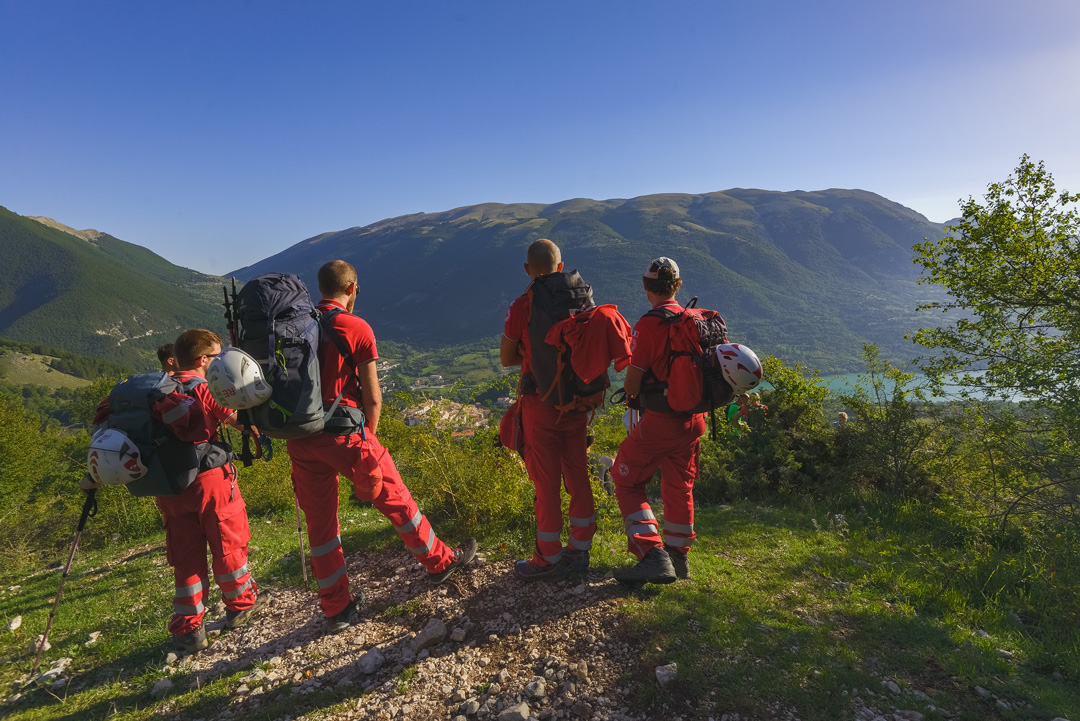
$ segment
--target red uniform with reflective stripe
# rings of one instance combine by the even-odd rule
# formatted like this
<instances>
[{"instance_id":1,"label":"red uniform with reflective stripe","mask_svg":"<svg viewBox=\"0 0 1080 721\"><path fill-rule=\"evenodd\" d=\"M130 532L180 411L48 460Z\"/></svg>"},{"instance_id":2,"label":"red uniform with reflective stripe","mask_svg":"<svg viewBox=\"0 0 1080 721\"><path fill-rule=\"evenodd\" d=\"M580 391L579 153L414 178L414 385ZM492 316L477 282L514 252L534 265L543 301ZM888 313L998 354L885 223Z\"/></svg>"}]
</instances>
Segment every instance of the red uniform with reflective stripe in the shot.
<instances>
[{"instance_id":1,"label":"red uniform with reflective stripe","mask_svg":"<svg viewBox=\"0 0 1080 721\"><path fill-rule=\"evenodd\" d=\"M371 502L393 525L405 544L430 573L445 569L453 560L453 551L437 538L428 520L421 512L401 478L390 455L368 428L364 437L358 433L344 436L318 435L287 441L297 499L306 516L312 568L318 584L320 604L327 617L344 611L351 597L343 550L341 546L338 512L338 475L349 478L359 499ZM331 405L339 392L344 388L341 404L363 408L354 366L342 358L334 341L327 340L319 345L324 406ZM378 358L374 333L364 320L346 311L333 316L328 323L343 337L357 367ZM343 306L324 298L317 307L323 311Z\"/></svg>"},{"instance_id":2,"label":"red uniform with reflective stripe","mask_svg":"<svg viewBox=\"0 0 1080 721\"><path fill-rule=\"evenodd\" d=\"M167 561L173 569L175 582L174 613L169 624L170 634L179 635L194 631L202 622L209 590L206 548L210 549L215 582L220 587L226 609L240 612L252 607L256 600L257 587L247 568L248 544L250 533L246 507L237 484L234 465L229 464L200 473L192 484L177 496L156 496L155 501L165 520ZM234 412L221 406L212 397L205 383L199 383L189 395L170 394L154 404L150 412L165 424L178 439L195 443L218 440L217 426ZM108 398L99 406L94 422L96 426L108 416ZM195 374L183 370L175 375L177 382L200 378Z\"/></svg>"},{"instance_id":3,"label":"red uniform with reflective stripe","mask_svg":"<svg viewBox=\"0 0 1080 721\"><path fill-rule=\"evenodd\" d=\"M563 520L560 489L564 483L570 496L568 546L575 549L589 550L596 530L595 505L588 473L587 440L588 414L583 412L560 412L553 407L543 404L537 394L530 394L520 399L525 442L523 459L535 489L534 505L537 521L537 536L533 560L540 565L553 564L560 560L563 548L562 539ZM531 372L530 355L531 351L528 328L531 312L531 304L527 292L515 300L509 308L504 323L504 337L519 342L523 345L522 375Z\"/></svg>"},{"instance_id":4,"label":"red uniform with reflective stripe","mask_svg":"<svg viewBox=\"0 0 1080 721\"><path fill-rule=\"evenodd\" d=\"M694 512L692 489L699 470L700 438L705 429L704 414L692 415L647 411L621 444L612 471L616 495L624 521L630 551L640 559L651 549L666 543L677 551L687 552L696 538L693 528ZM667 380L668 356L667 329L657 317L645 315L634 325L631 365L663 381ZM646 487L659 466L661 473L661 494L664 510L664 524L662 541L658 523L647 500ZM672 299L656 305L679 312L683 309Z\"/></svg>"}]
</instances>

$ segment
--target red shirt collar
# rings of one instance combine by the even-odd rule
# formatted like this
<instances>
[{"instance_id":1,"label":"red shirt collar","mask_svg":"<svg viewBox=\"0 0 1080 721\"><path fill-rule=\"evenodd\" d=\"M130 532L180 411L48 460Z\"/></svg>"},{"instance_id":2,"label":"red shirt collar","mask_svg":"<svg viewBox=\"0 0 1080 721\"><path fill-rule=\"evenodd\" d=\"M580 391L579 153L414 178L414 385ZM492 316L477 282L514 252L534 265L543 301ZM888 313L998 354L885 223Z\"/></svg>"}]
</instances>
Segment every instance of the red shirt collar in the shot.
<instances>
[{"instance_id":1,"label":"red shirt collar","mask_svg":"<svg viewBox=\"0 0 1080 721\"><path fill-rule=\"evenodd\" d=\"M653 306L654 309L659 308L666 305L672 305L678 308L680 306L677 300L673 299L667 299L669 300L664 300L660 302Z\"/></svg>"},{"instance_id":2,"label":"red shirt collar","mask_svg":"<svg viewBox=\"0 0 1080 721\"><path fill-rule=\"evenodd\" d=\"M320 301L319 305L332 305L337 307L343 310L347 310L344 305L334 300L328 298L324 298Z\"/></svg>"}]
</instances>

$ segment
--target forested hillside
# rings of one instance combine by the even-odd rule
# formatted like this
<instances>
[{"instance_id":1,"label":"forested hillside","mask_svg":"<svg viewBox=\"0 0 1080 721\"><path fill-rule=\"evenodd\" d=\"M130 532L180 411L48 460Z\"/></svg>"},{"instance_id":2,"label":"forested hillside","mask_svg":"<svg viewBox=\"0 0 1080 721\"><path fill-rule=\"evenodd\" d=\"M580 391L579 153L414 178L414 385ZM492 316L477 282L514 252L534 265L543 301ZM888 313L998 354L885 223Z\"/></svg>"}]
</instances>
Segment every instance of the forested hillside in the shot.
<instances>
[{"instance_id":1,"label":"forested hillside","mask_svg":"<svg viewBox=\"0 0 1080 721\"><path fill-rule=\"evenodd\" d=\"M528 284L522 266L527 245L539 237L549 237L561 245L567 269L577 268L594 287L597 302L614 302L633 320L648 308L639 282L644 267L651 258L667 254L679 263L685 279L682 297L700 296L700 306L718 309L727 319L732 337L764 352L806 363L825 372L858 369L862 343L873 342L889 357L904 362L914 354L904 335L929 322L912 310L919 302L942 297L939 290L918 286L912 244L942 236L944 226L873 193L856 190L788 192L734 189L701 195L665 194L618 200L575 199L553 204L481 204L439 213L419 213L311 238L285 251L233 273L242 280L273 269L297 272L314 288L317 268L329 259L342 258L354 263L362 275L357 311L369 318L380 337L423 345L447 345L475 340L500 332L507 304Z\"/></svg>"},{"instance_id":2,"label":"forested hillside","mask_svg":"<svg viewBox=\"0 0 1080 721\"><path fill-rule=\"evenodd\" d=\"M222 311L216 305L220 289L220 279L176 266L144 248L101 233L89 240L13 213L0 206L0 247L4 248L5 269L0 284L0 335L14 340L47 344L82 354L140 365L150 362L153 348L165 342L172 342L179 330L194 326L220 327Z\"/></svg>"}]
</instances>

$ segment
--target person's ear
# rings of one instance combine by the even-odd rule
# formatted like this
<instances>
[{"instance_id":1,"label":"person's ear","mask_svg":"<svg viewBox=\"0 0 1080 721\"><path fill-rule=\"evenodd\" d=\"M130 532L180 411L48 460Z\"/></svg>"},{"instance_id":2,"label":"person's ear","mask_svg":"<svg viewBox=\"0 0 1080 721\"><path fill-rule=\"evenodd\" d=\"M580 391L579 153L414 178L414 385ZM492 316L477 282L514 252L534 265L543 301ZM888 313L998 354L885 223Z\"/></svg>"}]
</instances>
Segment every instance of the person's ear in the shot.
<instances>
[{"instance_id":1,"label":"person's ear","mask_svg":"<svg viewBox=\"0 0 1080 721\"><path fill-rule=\"evenodd\" d=\"M523 266L526 273L526 274L531 276L530 267L528 263L527 262L523 264Z\"/></svg>"},{"instance_id":2,"label":"person's ear","mask_svg":"<svg viewBox=\"0 0 1080 721\"><path fill-rule=\"evenodd\" d=\"M560 262L557 267L556 273L557 272L562 272L563 270L563 264L564 263Z\"/></svg>"}]
</instances>

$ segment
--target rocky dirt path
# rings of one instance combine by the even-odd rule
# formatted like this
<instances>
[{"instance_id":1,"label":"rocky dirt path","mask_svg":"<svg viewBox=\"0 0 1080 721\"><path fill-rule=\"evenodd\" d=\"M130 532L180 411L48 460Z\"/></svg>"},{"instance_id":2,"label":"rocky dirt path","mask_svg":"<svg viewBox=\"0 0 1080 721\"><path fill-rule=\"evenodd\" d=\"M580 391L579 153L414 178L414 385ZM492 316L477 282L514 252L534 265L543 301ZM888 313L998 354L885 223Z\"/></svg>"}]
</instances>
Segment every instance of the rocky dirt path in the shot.
<instances>
[{"instance_id":1,"label":"rocky dirt path","mask_svg":"<svg viewBox=\"0 0 1080 721\"><path fill-rule=\"evenodd\" d=\"M358 553L348 557L349 573L354 588L363 588L368 598L362 622L337 635L328 635L313 593L301 589L275 591L273 603L247 628L220 634L210 648L187 658L168 660L187 673L182 682L194 687L222 674L250 670L236 685L228 708L217 711L215 718L266 717L266 708L282 693L301 695L335 687L357 696L331 719L439 719L515 721L557 719L608 719L622 721L655 718L655 714L633 709L628 692L637 651L617 610L624 589L596 569L583 581L523 584L512 577L512 562L487 563L483 556L442 586L429 586L421 566L392 553ZM221 618L209 625L211 636L224 625ZM155 691L165 693L174 682L164 680Z\"/></svg>"}]
</instances>

